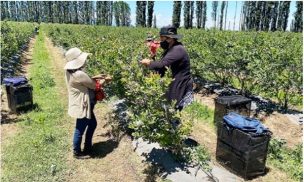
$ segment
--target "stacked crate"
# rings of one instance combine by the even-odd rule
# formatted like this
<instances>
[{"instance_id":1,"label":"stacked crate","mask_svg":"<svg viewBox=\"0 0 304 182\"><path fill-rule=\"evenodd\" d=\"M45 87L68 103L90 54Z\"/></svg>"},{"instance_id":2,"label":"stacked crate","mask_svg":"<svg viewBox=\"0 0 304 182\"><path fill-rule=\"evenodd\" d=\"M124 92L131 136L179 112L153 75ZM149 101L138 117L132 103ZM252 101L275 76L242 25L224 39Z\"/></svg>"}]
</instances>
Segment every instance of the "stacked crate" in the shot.
<instances>
[{"instance_id":1,"label":"stacked crate","mask_svg":"<svg viewBox=\"0 0 304 182\"><path fill-rule=\"evenodd\" d=\"M26 78L24 77L14 77L10 78L4 78L3 82L4 82L6 89L8 104L10 110L15 113L19 113L23 111L26 111L32 108L33 104L33 100L32 91L33 90L32 86L28 83Z\"/></svg>"},{"instance_id":2,"label":"stacked crate","mask_svg":"<svg viewBox=\"0 0 304 182\"><path fill-rule=\"evenodd\" d=\"M231 171L245 179L249 179L254 177L265 173L265 166L267 155L268 146L270 138L270 134L258 134L245 132L239 129L229 127L223 119L229 112L235 112L243 115L245 119L250 116L250 100L245 97L241 96L226 96L216 99L215 110L215 120L217 127L217 138L216 159L225 167Z\"/></svg>"}]
</instances>

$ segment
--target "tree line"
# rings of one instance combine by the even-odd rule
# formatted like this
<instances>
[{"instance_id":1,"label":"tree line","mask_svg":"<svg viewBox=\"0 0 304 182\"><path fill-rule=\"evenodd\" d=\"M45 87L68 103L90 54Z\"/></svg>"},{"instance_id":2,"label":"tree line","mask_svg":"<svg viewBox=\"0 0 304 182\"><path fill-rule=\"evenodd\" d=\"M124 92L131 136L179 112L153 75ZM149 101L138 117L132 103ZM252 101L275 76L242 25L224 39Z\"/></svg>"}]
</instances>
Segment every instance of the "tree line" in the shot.
<instances>
[{"instance_id":1,"label":"tree line","mask_svg":"<svg viewBox=\"0 0 304 182\"><path fill-rule=\"evenodd\" d=\"M290 10L290 5L291 1L246 1L242 3L241 12L239 23L239 29L244 31L245 30L268 31L286 31L287 27ZM212 1L212 5L211 18L213 22L213 27L221 30L230 28L230 21L227 28L227 11L229 3L228 1ZM298 32L303 32L303 1L296 1L296 11L293 15L294 17L290 25L291 31ZM207 15L207 1L196 1L196 27L205 29L206 25ZM184 26L186 29L193 28L194 5L195 7L194 1L183 1L184 11ZM174 1L173 6L172 24L178 27L180 26L181 18L182 1ZM235 2L235 12L233 26L231 29L236 30L235 24L236 20L237 7L239 2Z\"/></svg>"},{"instance_id":2,"label":"tree line","mask_svg":"<svg viewBox=\"0 0 304 182\"><path fill-rule=\"evenodd\" d=\"M114 1L1 1L1 20L23 21L34 22L61 23L82 24L101 25L105 25L112 26L114 23L114 17L116 26L128 26L131 24L130 13L130 7L126 2L120 1L112 2Z\"/></svg>"},{"instance_id":3,"label":"tree line","mask_svg":"<svg viewBox=\"0 0 304 182\"><path fill-rule=\"evenodd\" d=\"M34 1L1 1L1 20L23 21L36 22L67 23L82 24L105 25L111 26L115 24L117 26L131 26L131 14L130 6L125 1ZM292 23L287 21L290 13L290 1L248 1L240 2L236 1L234 18L233 22L227 22L227 12L229 5L235 2L221 1L212 1L211 19L213 22L213 27L220 30L237 29L236 25L237 5L242 4L241 9L238 29L244 31L248 30L265 31L286 31L288 23L290 23L290 30L296 32L303 32L303 1L296 1L296 11L293 15ZM196 16L196 28L206 29L207 16L207 1L173 1L172 24L177 27L181 27L181 12L183 7L183 15L184 25L185 29L194 28L193 21ZM134 25L144 27L156 27L156 16L154 12L154 1L136 1L136 21Z\"/></svg>"},{"instance_id":4,"label":"tree line","mask_svg":"<svg viewBox=\"0 0 304 182\"><path fill-rule=\"evenodd\" d=\"M152 27L152 23L153 23L153 27L156 28L156 16L153 17L154 7L154 1L136 1L136 26L147 27ZM147 13L147 17L146 15Z\"/></svg>"}]
</instances>

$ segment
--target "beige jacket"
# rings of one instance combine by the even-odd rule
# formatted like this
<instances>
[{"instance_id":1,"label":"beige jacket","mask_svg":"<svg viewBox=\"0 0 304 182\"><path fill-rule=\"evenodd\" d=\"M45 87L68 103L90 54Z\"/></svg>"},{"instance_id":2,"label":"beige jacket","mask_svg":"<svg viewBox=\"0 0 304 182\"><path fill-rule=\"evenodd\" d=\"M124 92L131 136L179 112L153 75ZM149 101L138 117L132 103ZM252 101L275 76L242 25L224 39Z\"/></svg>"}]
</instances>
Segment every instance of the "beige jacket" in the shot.
<instances>
[{"instance_id":1,"label":"beige jacket","mask_svg":"<svg viewBox=\"0 0 304 182\"><path fill-rule=\"evenodd\" d=\"M95 81L88 76L85 72L79 70L75 72L70 74L67 70L66 73L66 81L68 90L69 98L69 102L68 113L71 117L78 118L82 118L87 117L85 118L91 119L91 114L90 109L91 109L89 96L89 92L88 88L93 89L95 88Z\"/></svg>"}]
</instances>

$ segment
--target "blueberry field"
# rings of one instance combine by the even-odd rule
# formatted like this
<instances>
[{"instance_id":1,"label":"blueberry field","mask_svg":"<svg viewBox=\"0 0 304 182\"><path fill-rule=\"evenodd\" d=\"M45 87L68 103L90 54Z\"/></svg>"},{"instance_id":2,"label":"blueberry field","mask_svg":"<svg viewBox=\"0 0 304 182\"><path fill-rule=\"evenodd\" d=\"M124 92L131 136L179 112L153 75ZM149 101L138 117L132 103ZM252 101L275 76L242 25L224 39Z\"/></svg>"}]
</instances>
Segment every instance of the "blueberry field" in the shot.
<instances>
[{"instance_id":1,"label":"blueberry field","mask_svg":"<svg viewBox=\"0 0 304 182\"><path fill-rule=\"evenodd\" d=\"M159 36L159 29L153 28L99 26L49 23L34 23L1 21L1 78L23 75L25 64L29 82L33 85L33 97L35 108L22 114L12 114L4 107L7 101L2 98L6 95L5 86L2 86L1 138L1 180L6 181L133 181L175 181L169 176L175 172L168 172L161 162L149 161L153 155L149 152L145 155L138 155L142 140L157 144L176 163L182 166L190 166L197 171L192 173L199 177L200 171L214 181L226 181L226 177L215 172L216 167L227 172L234 181L243 181L244 179L229 172L216 162L215 150L217 141L216 134L214 99L221 96L242 95L253 100L256 106L249 108L252 116L256 117L272 131L272 136L267 149L266 174L250 180L255 181L303 181L302 137L303 63L303 33L285 32L236 31L208 29L208 30L179 28L178 33L183 35L181 41L190 56L191 72L194 82L194 102L180 112L174 109L174 103L168 101L164 95L172 80L172 73L168 70L163 77L141 65L139 61L150 56L145 41L148 33ZM88 59L86 69L87 75L107 74L112 76L112 82L105 86L106 99L97 103L95 109L98 126L93 141L93 153L92 158L79 161L71 157L71 138L75 121L67 115L68 96L64 76L63 68L65 64L64 53L75 46L91 54ZM190 137L197 144L193 147L184 140ZM163 50L159 49L155 58L160 61ZM25 61L25 55L30 55L29 64ZM35 32L35 26L39 26L39 33Z\"/></svg>"}]
</instances>

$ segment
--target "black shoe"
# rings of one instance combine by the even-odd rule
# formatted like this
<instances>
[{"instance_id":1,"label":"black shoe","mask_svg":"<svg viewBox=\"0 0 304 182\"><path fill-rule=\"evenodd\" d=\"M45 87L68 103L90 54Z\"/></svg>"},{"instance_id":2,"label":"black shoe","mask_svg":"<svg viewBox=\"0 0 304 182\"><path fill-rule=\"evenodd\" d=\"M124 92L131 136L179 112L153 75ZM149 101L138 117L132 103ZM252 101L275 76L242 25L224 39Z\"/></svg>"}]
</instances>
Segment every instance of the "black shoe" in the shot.
<instances>
[{"instance_id":1,"label":"black shoe","mask_svg":"<svg viewBox=\"0 0 304 182\"><path fill-rule=\"evenodd\" d=\"M85 155L89 155L92 154L92 147L85 147L82 153Z\"/></svg>"},{"instance_id":2,"label":"black shoe","mask_svg":"<svg viewBox=\"0 0 304 182\"><path fill-rule=\"evenodd\" d=\"M74 158L79 159L86 159L91 158L82 152L75 152L74 150L73 156Z\"/></svg>"}]
</instances>

